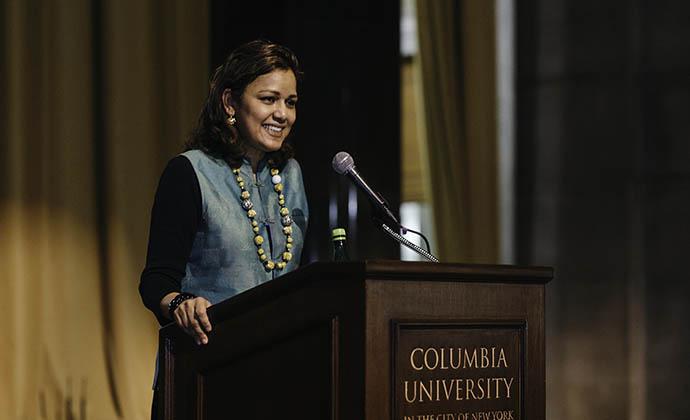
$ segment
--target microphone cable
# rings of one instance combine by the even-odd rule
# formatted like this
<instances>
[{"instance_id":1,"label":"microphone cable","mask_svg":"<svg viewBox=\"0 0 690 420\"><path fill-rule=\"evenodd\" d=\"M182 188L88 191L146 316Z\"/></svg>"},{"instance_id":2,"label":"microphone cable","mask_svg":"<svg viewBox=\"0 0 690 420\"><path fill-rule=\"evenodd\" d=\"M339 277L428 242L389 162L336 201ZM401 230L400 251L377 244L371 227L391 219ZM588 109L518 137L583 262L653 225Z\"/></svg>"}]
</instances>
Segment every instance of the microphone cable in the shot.
<instances>
[{"instance_id":1,"label":"microphone cable","mask_svg":"<svg viewBox=\"0 0 690 420\"><path fill-rule=\"evenodd\" d=\"M438 263L439 262L438 258L433 255L417 245L408 240L398 233L393 230L388 226L384 223L380 223L385 233L392 237L397 241L418 253L430 261Z\"/></svg>"},{"instance_id":2,"label":"microphone cable","mask_svg":"<svg viewBox=\"0 0 690 420\"><path fill-rule=\"evenodd\" d=\"M424 235L420 232L414 230L401 225L400 226L402 231L402 235L404 235L408 232L414 233L415 234L421 237L425 244L426 250L429 253L431 253L431 250L429 242L425 235Z\"/></svg>"}]
</instances>

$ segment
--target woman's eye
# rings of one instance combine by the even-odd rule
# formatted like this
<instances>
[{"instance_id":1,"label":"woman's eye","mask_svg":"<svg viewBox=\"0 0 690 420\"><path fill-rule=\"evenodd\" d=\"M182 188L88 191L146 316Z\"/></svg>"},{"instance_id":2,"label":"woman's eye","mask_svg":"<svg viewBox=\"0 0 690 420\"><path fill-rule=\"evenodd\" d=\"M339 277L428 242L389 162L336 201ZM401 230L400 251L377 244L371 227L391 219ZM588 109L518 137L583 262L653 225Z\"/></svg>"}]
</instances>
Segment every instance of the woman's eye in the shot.
<instances>
[{"instance_id":1,"label":"woman's eye","mask_svg":"<svg viewBox=\"0 0 690 420\"><path fill-rule=\"evenodd\" d=\"M276 98L274 97L262 97L261 99L263 102L271 104L275 102Z\"/></svg>"},{"instance_id":2,"label":"woman's eye","mask_svg":"<svg viewBox=\"0 0 690 420\"><path fill-rule=\"evenodd\" d=\"M293 99L288 99L286 102L287 106L291 108L294 108L296 105L297 104L297 100Z\"/></svg>"}]
</instances>

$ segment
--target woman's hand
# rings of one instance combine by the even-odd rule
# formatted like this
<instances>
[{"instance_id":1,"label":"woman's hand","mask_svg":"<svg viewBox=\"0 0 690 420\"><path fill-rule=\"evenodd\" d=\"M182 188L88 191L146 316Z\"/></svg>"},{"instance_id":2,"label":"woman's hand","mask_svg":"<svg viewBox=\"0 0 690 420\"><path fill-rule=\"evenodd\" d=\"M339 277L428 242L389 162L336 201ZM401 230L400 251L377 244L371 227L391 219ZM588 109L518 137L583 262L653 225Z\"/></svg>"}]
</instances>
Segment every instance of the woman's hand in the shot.
<instances>
[{"instance_id":1,"label":"woman's hand","mask_svg":"<svg viewBox=\"0 0 690 420\"><path fill-rule=\"evenodd\" d=\"M173 299L180 294L177 292L172 292L165 296L160 303L161 313L168 317L172 316L172 320L187 333L193 337L198 345L207 344L208 340L207 334L213 329L207 315L207 308L212 305L208 300L202 297L197 297L185 300L177 306L173 314L168 314L168 307Z\"/></svg>"},{"instance_id":2,"label":"woman's hand","mask_svg":"<svg viewBox=\"0 0 690 420\"><path fill-rule=\"evenodd\" d=\"M182 328L187 333L193 337L198 345L207 344L208 340L207 334L213 329L207 315L207 308L212 305L209 301L202 297L196 297L184 301L176 308L173 314L175 323Z\"/></svg>"}]
</instances>

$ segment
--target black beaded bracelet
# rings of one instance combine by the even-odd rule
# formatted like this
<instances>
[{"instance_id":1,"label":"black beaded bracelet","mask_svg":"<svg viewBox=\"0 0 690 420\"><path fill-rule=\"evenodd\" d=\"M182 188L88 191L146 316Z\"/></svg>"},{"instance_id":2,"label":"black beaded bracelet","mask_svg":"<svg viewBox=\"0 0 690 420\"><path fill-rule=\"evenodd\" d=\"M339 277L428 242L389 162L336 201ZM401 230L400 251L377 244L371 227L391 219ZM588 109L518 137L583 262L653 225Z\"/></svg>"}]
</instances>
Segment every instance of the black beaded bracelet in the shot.
<instances>
[{"instance_id":1,"label":"black beaded bracelet","mask_svg":"<svg viewBox=\"0 0 690 420\"><path fill-rule=\"evenodd\" d=\"M180 304L186 300L195 298L196 296L190 293L182 292L173 298L168 305L169 318L175 320L173 315L175 311Z\"/></svg>"}]
</instances>

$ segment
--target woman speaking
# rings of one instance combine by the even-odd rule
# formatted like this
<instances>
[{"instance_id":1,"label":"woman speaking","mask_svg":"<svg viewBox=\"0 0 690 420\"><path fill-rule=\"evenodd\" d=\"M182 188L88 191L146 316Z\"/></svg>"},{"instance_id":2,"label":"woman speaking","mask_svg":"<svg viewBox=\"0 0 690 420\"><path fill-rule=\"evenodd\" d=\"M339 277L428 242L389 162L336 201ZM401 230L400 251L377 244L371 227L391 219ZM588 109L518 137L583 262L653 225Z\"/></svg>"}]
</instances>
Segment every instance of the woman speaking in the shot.
<instances>
[{"instance_id":1,"label":"woman speaking","mask_svg":"<svg viewBox=\"0 0 690 420\"><path fill-rule=\"evenodd\" d=\"M146 265L141 277L139 289L144 305L155 314L161 325L173 321L200 345L208 344L208 334L213 328L206 314L209 306L298 268L308 217L308 209L300 167L293 158L293 150L287 139L296 120L297 86L301 75L296 57L288 48L266 41L252 41L235 49L213 75L208 96L196 126L186 144L186 151L170 160L161 177L153 205Z\"/></svg>"}]
</instances>

